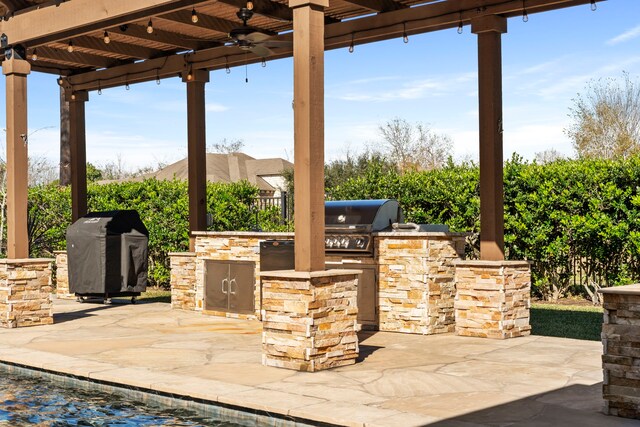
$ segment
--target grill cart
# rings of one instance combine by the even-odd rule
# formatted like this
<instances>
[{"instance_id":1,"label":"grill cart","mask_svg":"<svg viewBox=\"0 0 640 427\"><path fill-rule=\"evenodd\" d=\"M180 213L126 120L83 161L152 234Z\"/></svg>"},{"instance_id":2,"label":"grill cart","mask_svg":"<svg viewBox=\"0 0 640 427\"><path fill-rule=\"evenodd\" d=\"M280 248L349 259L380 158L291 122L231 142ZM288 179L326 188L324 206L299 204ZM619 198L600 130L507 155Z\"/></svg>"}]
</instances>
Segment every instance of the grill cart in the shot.
<instances>
[{"instance_id":1,"label":"grill cart","mask_svg":"<svg viewBox=\"0 0 640 427\"><path fill-rule=\"evenodd\" d=\"M68 227L66 234L67 244L69 282L70 291L76 294L78 301L82 302L91 297L102 298L104 302L109 302L111 297L132 297L130 302L135 303L136 297L146 290L148 263L148 232L136 210L118 210L114 211L89 213Z\"/></svg>"}]
</instances>

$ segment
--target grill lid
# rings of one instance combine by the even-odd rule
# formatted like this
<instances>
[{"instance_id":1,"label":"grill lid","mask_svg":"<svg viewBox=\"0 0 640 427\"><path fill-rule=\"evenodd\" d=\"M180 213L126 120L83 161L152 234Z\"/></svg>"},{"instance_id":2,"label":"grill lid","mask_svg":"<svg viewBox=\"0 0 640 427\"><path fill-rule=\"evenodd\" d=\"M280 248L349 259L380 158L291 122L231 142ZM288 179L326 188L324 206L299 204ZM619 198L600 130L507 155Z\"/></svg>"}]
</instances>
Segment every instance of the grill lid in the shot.
<instances>
[{"instance_id":1,"label":"grill lid","mask_svg":"<svg viewBox=\"0 0 640 427\"><path fill-rule=\"evenodd\" d=\"M364 226L371 227L371 231L380 231L389 228L394 223L402 221L402 214L397 201L392 199L379 199L377 200L352 200L330 201L325 201L325 224L329 227L343 227Z\"/></svg>"}]
</instances>

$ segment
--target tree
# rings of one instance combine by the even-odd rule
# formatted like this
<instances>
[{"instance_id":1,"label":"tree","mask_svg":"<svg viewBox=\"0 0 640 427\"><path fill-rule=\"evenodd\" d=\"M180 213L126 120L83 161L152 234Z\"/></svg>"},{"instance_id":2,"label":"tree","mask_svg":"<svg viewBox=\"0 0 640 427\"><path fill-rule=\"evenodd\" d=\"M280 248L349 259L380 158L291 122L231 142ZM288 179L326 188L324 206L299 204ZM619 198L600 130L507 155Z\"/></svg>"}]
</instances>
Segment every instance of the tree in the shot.
<instances>
[{"instance_id":1,"label":"tree","mask_svg":"<svg viewBox=\"0 0 640 427\"><path fill-rule=\"evenodd\" d=\"M88 182L93 182L98 181L103 179L102 171L94 165L91 163L87 163L86 166L86 178Z\"/></svg>"},{"instance_id":2,"label":"tree","mask_svg":"<svg viewBox=\"0 0 640 427\"><path fill-rule=\"evenodd\" d=\"M419 123L413 125L403 119L395 118L378 128L388 150L385 154L388 159L397 165L401 171L413 169L422 170L436 169L445 165L452 152L453 142L449 136L434 133L427 125Z\"/></svg>"},{"instance_id":3,"label":"tree","mask_svg":"<svg viewBox=\"0 0 640 427\"><path fill-rule=\"evenodd\" d=\"M563 154L556 150L552 148L544 151L535 153L535 157L534 158L536 163L541 164L545 164L564 159L567 158Z\"/></svg>"},{"instance_id":4,"label":"tree","mask_svg":"<svg viewBox=\"0 0 640 427\"><path fill-rule=\"evenodd\" d=\"M621 158L625 159L640 152L640 82L632 81L628 73L624 73L622 79L600 79L590 81L587 86L585 95L578 94L573 100L574 105L570 110L570 116L573 120L572 125L564 131L572 140L573 146L580 158L597 158L610 159Z\"/></svg>"},{"instance_id":5,"label":"tree","mask_svg":"<svg viewBox=\"0 0 640 427\"><path fill-rule=\"evenodd\" d=\"M228 154L235 153L241 151L244 146L244 141L241 139L236 139L228 140L226 137L219 142L209 146L207 146L207 152L211 153L215 153Z\"/></svg>"}]
</instances>

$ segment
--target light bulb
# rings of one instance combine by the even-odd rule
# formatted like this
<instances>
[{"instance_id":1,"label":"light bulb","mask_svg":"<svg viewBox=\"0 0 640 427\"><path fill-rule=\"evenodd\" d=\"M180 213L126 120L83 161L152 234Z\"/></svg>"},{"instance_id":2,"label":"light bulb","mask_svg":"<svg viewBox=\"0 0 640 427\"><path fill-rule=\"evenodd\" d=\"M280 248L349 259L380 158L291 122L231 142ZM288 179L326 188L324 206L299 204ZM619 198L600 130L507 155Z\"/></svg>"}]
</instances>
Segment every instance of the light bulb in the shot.
<instances>
[{"instance_id":1,"label":"light bulb","mask_svg":"<svg viewBox=\"0 0 640 427\"><path fill-rule=\"evenodd\" d=\"M125 84L125 88L127 91L130 90L130 86L128 82Z\"/></svg>"},{"instance_id":2,"label":"light bulb","mask_svg":"<svg viewBox=\"0 0 640 427\"><path fill-rule=\"evenodd\" d=\"M70 54L71 53L75 50L74 49L72 41L69 41L67 48L67 50Z\"/></svg>"},{"instance_id":3,"label":"light bulb","mask_svg":"<svg viewBox=\"0 0 640 427\"><path fill-rule=\"evenodd\" d=\"M253 2L250 0L248 2L247 0L246 8L249 10L253 10L254 6Z\"/></svg>"},{"instance_id":4,"label":"light bulb","mask_svg":"<svg viewBox=\"0 0 640 427\"><path fill-rule=\"evenodd\" d=\"M458 26L457 32L459 33L457 34L462 34L463 32L463 25L461 21Z\"/></svg>"},{"instance_id":5,"label":"light bulb","mask_svg":"<svg viewBox=\"0 0 640 427\"><path fill-rule=\"evenodd\" d=\"M190 81L193 79L193 75L191 71L189 71L189 73L187 75L187 80Z\"/></svg>"},{"instance_id":6,"label":"light bulb","mask_svg":"<svg viewBox=\"0 0 640 427\"><path fill-rule=\"evenodd\" d=\"M103 40L105 44L109 44L110 43L110 39L109 35L107 31L104 31L104 33Z\"/></svg>"},{"instance_id":7,"label":"light bulb","mask_svg":"<svg viewBox=\"0 0 640 427\"><path fill-rule=\"evenodd\" d=\"M97 92L99 96L100 95L102 94L102 90L100 87Z\"/></svg>"},{"instance_id":8,"label":"light bulb","mask_svg":"<svg viewBox=\"0 0 640 427\"><path fill-rule=\"evenodd\" d=\"M405 32L403 35L403 41L405 44L409 42L409 39L407 34Z\"/></svg>"},{"instance_id":9,"label":"light bulb","mask_svg":"<svg viewBox=\"0 0 640 427\"><path fill-rule=\"evenodd\" d=\"M146 29L147 33L151 34L154 31L153 26L153 24L151 18L149 21Z\"/></svg>"},{"instance_id":10,"label":"light bulb","mask_svg":"<svg viewBox=\"0 0 640 427\"><path fill-rule=\"evenodd\" d=\"M590 5L591 11L596 11L597 9L596 1L595 0L591 0L591 7Z\"/></svg>"},{"instance_id":11,"label":"light bulb","mask_svg":"<svg viewBox=\"0 0 640 427\"><path fill-rule=\"evenodd\" d=\"M197 13L195 9L196 8L194 8L191 13L191 20L193 23L197 23L199 20L198 14Z\"/></svg>"},{"instance_id":12,"label":"light bulb","mask_svg":"<svg viewBox=\"0 0 640 427\"><path fill-rule=\"evenodd\" d=\"M75 100L76 99L76 95L74 94L71 95L71 100Z\"/></svg>"},{"instance_id":13,"label":"light bulb","mask_svg":"<svg viewBox=\"0 0 640 427\"><path fill-rule=\"evenodd\" d=\"M350 44L348 49L349 53L353 53L354 51L354 44L352 43Z\"/></svg>"},{"instance_id":14,"label":"light bulb","mask_svg":"<svg viewBox=\"0 0 640 427\"><path fill-rule=\"evenodd\" d=\"M38 57L37 53L37 49L34 48L33 52L32 53L32 59L33 61L37 61Z\"/></svg>"}]
</instances>

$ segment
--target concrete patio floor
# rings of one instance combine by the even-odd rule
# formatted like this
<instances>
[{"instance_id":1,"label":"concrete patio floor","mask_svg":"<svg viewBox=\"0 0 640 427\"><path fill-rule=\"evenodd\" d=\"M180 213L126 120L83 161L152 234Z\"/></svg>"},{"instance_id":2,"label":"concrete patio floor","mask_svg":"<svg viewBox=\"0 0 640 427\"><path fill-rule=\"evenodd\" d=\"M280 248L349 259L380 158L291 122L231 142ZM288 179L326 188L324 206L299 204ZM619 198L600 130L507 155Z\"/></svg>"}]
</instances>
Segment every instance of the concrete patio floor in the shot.
<instances>
[{"instance_id":1,"label":"concrete patio floor","mask_svg":"<svg viewBox=\"0 0 640 427\"><path fill-rule=\"evenodd\" d=\"M219 318L170 309L170 305L161 303L100 305L58 300L54 302L55 325L18 329L0 329L0 361L23 365L100 381L126 385L333 424L361 426L510 426L638 426L638 421L602 415L602 395L601 344L596 342L534 336L502 341L461 337L452 335L422 336L391 333L361 333L360 359L356 365L315 373L303 373L261 366L261 323Z\"/></svg>"}]
</instances>

